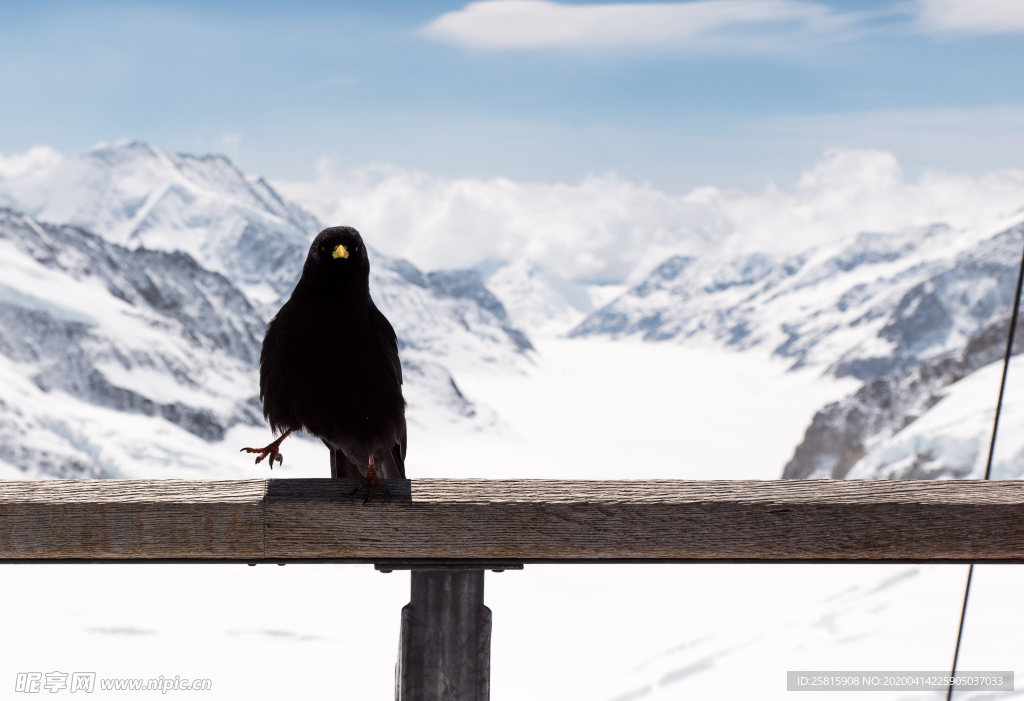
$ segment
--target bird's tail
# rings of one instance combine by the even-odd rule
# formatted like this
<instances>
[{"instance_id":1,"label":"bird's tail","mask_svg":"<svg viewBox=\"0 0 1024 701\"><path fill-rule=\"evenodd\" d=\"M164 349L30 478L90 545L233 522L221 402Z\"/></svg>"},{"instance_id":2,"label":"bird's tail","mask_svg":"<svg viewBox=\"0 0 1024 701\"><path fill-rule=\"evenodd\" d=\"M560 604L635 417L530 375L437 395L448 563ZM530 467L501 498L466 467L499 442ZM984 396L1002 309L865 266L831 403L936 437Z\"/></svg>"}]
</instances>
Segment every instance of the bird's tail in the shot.
<instances>
[{"instance_id":1,"label":"bird's tail","mask_svg":"<svg viewBox=\"0 0 1024 701\"><path fill-rule=\"evenodd\" d=\"M363 475L361 471L353 464L349 461L342 451L329 447L330 453L331 477L336 479L341 478L347 478L362 479Z\"/></svg>"},{"instance_id":2,"label":"bird's tail","mask_svg":"<svg viewBox=\"0 0 1024 701\"><path fill-rule=\"evenodd\" d=\"M401 479L406 479L406 475L404 463L406 448L406 439L403 435L401 442L394 445L391 452L392 457L397 468Z\"/></svg>"}]
</instances>

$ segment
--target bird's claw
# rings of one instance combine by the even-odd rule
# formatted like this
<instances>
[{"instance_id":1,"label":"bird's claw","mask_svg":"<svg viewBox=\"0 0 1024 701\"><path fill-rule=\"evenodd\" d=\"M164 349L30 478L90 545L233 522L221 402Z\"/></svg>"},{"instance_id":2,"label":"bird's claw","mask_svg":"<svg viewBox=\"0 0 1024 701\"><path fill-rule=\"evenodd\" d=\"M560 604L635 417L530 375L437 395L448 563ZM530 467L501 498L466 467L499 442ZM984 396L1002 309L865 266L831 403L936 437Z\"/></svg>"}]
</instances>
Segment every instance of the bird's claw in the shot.
<instances>
[{"instance_id":1,"label":"bird's claw","mask_svg":"<svg viewBox=\"0 0 1024 701\"><path fill-rule=\"evenodd\" d=\"M355 495L366 486L367 494L363 503L366 504L370 499L374 492L378 487L386 496L391 496L381 481L375 468L373 456L371 455L369 461L369 465L362 481L351 494Z\"/></svg>"},{"instance_id":2,"label":"bird's claw","mask_svg":"<svg viewBox=\"0 0 1024 701\"><path fill-rule=\"evenodd\" d=\"M278 446L273 443L263 448L242 448L239 452L257 453L259 454L254 463L258 464L263 460L269 456L269 465L272 470L275 459L281 464L283 463L283 457L278 450Z\"/></svg>"},{"instance_id":3,"label":"bird's claw","mask_svg":"<svg viewBox=\"0 0 1024 701\"><path fill-rule=\"evenodd\" d=\"M288 430L277 439L263 448L242 448L240 452L256 453L259 454L254 463L258 465L261 461L269 456L269 465L272 470L275 458L280 466L283 462L283 457L279 451L280 443L294 430Z\"/></svg>"}]
</instances>

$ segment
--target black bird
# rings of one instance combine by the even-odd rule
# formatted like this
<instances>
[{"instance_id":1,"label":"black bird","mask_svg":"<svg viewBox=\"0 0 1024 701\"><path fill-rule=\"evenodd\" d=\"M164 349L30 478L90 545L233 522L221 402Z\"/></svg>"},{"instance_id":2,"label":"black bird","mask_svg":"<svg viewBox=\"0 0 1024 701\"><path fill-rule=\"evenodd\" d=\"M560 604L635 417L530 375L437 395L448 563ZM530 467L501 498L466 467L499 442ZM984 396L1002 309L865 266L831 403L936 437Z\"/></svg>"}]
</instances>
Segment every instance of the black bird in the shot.
<instances>
[{"instance_id":1,"label":"black bird","mask_svg":"<svg viewBox=\"0 0 1024 701\"><path fill-rule=\"evenodd\" d=\"M324 229L312 243L299 281L289 300L269 323L260 355L260 393L264 415L279 438L263 448L242 448L244 452L259 453L256 463L269 456L270 464L284 462L278 447L291 432L302 430L322 440L330 450L332 478L363 478L356 492L367 486L367 501L378 486L387 495L380 478L404 478L407 437L401 370L396 335L390 323L374 304L369 293L369 262L365 244L356 230L347 226Z\"/></svg>"}]
</instances>

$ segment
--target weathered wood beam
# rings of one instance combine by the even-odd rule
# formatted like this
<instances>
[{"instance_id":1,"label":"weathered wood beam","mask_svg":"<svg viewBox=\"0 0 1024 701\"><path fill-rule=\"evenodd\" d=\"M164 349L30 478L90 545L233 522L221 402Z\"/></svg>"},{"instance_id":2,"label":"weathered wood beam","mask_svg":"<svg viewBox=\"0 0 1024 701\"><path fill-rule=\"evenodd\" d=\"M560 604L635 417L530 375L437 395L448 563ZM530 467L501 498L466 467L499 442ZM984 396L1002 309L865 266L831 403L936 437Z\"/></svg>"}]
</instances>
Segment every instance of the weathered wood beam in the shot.
<instances>
[{"instance_id":1,"label":"weathered wood beam","mask_svg":"<svg viewBox=\"0 0 1024 701\"><path fill-rule=\"evenodd\" d=\"M217 481L152 480L50 480L44 481L0 481L0 559L162 559L166 558L261 559L265 551L263 529L267 480Z\"/></svg>"},{"instance_id":2,"label":"weathered wood beam","mask_svg":"<svg viewBox=\"0 0 1024 701\"><path fill-rule=\"evenodd\" d=\"M354 480L289 479L228 481L104 480L0 481L0 561L280 561L423 562L486 560L494 562L593 561L1024 561L1024 481L677 481L422 480L385 482L392 496L363 505L361 496L352 496Z\"/></svg>"}]
</instances>

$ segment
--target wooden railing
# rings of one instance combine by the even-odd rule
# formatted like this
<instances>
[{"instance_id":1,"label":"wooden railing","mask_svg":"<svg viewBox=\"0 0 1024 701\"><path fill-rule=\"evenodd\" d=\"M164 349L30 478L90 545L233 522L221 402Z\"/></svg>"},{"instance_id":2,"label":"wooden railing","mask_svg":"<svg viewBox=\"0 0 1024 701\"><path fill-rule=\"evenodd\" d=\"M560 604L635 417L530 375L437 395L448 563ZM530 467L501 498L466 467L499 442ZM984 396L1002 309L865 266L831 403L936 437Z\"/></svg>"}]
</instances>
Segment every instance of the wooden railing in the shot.
<instances>
[{"instance_id":1,"label":"wooden railing","mask_svg":"<svg viewBox=\"0 0 1024 701\"><path fill-rule=\"evenodd\" d=\"M316 562L373 563L379 570L412 569L412 602L403 609L395 695L403 701L445 699L450 701L487 699L489 691L490 612L483 604L484 569L520 569L524 563L673 562L1024 562L1024 481L672 481L443 480L384 481L391 495L366 502L353 494L355 480L295 479L224 481L121 480L0 481L0 562Z\"/></svg>"},{"instance_id":2,"label":"wooden railing","mask_svg":"<svg viewBox=\"0 0 1024 701\"><path fill-rule=\"evenodd\" d=\"M1024 562L1024 481L674 481L422 480L385 482L392 496L363 503L352 480L290 479L224 481L120 480L0 481L0 560L104 560L133 561L232 560L249 562L326 560L351 562L487 560L533 562L763 561Z\"/></svg>"}]
</instances>

